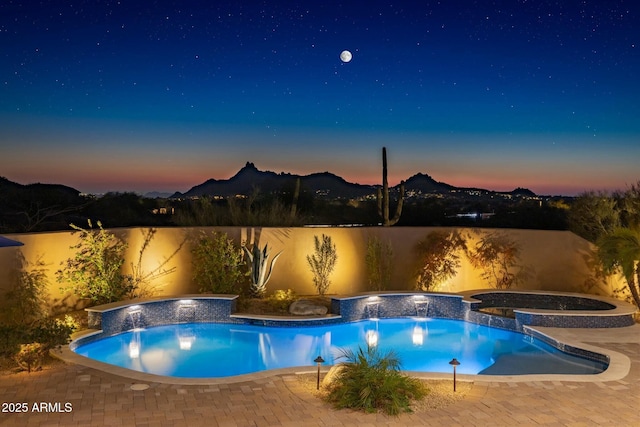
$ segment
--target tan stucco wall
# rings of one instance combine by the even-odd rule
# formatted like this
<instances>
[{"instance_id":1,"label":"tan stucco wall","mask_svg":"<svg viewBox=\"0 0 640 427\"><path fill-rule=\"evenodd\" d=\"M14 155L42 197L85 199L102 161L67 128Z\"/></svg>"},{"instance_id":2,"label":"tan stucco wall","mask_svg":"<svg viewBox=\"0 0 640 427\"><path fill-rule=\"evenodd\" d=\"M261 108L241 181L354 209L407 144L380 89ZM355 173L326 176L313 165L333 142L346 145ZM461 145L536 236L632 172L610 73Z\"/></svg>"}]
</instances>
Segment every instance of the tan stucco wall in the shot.
<instances>
[{"instance_id":1,"label":"tan stucco wall","mask_svg":"<svg viewBox=\"0 0 640 427\"><path fill-rule=\"evenodd\" d=\"M337 248L338 259L328 294L350 294L367 290L364 259L368 237L375 236L391 243L394 255L393 289L413 289L415 281L413 270L415 245L430 232L441 228L422 227L320 228L275 228L221 227L214 230L225 232L238 243L258 241L261 247L268 242L273 254L282 251L268 286L269 292L279 289L292 289L299 295L316 293L306 258L314 249L314 236L330 235ZM531 268L531 275L518 289L587 292L585 284L596 282L584 259L594 248L587 241L567 231L459 229L468 239L468 246L472 247L479 233L504 232L521 245L521 263ZM9 289L15 282L19 266L15 259L21 253L30 264L41 258L47 269L50 297L58 305L65 297L61 292L55 274L65 260L74 255L70 247L78 242L78 235L70 232L52 232L50 233L14 234L6 237L23 242L24 246L12 248L0 248L0 294ZM186 242L163 268L171 272L153 283L157 295L173 295L197 292L198 286L191 280L191 256L188 238L203 232L209 232L215 228L158 228L143 256L142 269L147 272L156 268ZM443 286L441 290L454 292L489 287L464 257L458 275ZM125 271L136 265L146 228L112 229L129 243ZM588 291L609 296L612 288L624 284L620 277L613 277ZM66 295L65 303L70 303L74 300Z\"/></svg>"}]
</instances>

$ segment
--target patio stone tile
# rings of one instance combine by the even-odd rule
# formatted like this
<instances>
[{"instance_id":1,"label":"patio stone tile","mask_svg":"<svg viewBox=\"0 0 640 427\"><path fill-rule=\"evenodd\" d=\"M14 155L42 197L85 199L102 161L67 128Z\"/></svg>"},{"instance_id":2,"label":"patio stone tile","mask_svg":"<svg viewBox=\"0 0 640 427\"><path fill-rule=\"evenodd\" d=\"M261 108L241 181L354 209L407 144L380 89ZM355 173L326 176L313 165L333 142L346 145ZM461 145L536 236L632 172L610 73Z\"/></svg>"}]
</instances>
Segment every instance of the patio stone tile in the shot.
<instances>
[{"instance_id":1,"label":"patio stone tile","mask_svg":"<svg viewBox=\"0 0 640 427\"><path fill-rule=\"evenodd\" d=\"M74 407L72 413L52 413L0 414L0 426L87 426L91 425L126 426L142 425L155 426L296 426L425 426L497 426L532 425L582 427L598 425L607 426L634 426L639 420L637 404L640 399L640 343L612 343L599 345L624 354L632 360L631 370L623 380L605 382L535 381L513 383L476 381L464 398L446 407L393 417L342 410L338 411L318 399L302 386L295 375L285 375L233 384L191 386L150 383L148 390L134 391L129 388L135 381L88 368L69 365L61 365L39 372L0 376L0 402L70 402Z\"/></svg>"}]
</instances>

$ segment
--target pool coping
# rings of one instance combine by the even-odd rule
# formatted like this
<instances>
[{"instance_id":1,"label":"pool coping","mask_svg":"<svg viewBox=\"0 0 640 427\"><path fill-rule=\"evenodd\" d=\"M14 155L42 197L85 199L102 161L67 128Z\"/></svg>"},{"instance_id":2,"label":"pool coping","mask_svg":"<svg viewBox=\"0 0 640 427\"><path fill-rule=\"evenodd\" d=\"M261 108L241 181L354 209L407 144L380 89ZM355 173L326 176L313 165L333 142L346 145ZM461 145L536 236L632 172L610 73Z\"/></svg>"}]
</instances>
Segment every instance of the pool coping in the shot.
<instances>
[{"instance_id":1,"label":"pool coping","mask_svg":"<svg viewBox=\"0 0 640 427\"><path fill-rule=\"evenodd\" d=\"M342 318L342 316L333 314L319 315L287 315L279 316L258 314L237 313L229 315L231 319L247 320L276 322L293 322L291 321L300 322L309 322L321 320L338 320Z\"/></svg>"},{"instance_id":2,"label":"pool coping","mask_svg":"<svg viewBox=\"0 0 640 427\"><path fill-rule=\"evenodd\" d=\"M161 296L129 300L119 301L86 308L84 310L90 313L103 313L115 310L138 305L142 305L165 301L199 300L209 300L213 299L222 300L228 300L232 301L238 299L240 295L232 294L184 294L186 295Z\"/></svg>"},{"instance_id":3,"label":"pool coping","mask_svg":"<svg viewBox=\"0 0 640 427\"><path fill-rule=\"evenodd\" d=\"M594 342L594 337L589 337L596 329L529 327L534 331L566 345L572 346L604 355L609 358L608 368L600 374L582 375L553 374L509 375L480 375L460 374L456 375L461 381L482 382L518 382L551 381L592 382L619 381L629 374L631 366L631 360L624 354L589 343ZM140 382L146 382L179 385L204 385L227 384L258 380L280 375L318 372L313 365L268 370L247 374L218 378L186 378L170 377L136 371L97 361L77 354L71 350L70 345L66 345L50 351L51 355L65 362L87 367ZM451 374L408 371L403 371L408 375L422 379L451 379ZM617 335L628 333L640 342L640 323L629 327L615 328ZM74 340L98 334L102 331L90 330L76 335ZM327 373L332 365L323 365L320 372ZM596 339L597 344L606 345L607 338ZM605 337L610 336L611 329L607 328L603 333Z\"/></svg>"}]
</instances>

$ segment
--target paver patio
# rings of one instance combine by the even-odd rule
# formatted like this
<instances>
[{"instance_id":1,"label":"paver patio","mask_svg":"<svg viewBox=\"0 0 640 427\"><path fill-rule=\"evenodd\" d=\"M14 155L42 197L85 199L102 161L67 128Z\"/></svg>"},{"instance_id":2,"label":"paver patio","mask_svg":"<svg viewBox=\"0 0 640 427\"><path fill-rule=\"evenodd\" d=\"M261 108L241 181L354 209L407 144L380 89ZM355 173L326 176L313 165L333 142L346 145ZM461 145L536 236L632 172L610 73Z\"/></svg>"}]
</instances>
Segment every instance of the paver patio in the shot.
<instances>
[{"instance_id":1,"label":"paver patio","mask_svg":"<svg viewBox=\"0 0 640 427\"><path fill-rule=\"evenodd\" d=\"M631 368L624 378L611 381L580 382L550 377L541 381L503 382L476 380L464 398L445 407L392 417L379 414L367 414L346 410L336 411L309 392L293 374L287 374L230 384L192 385L174 385L149 382L146 390L132 390L131 386L137 381L79 365L60 365L47 370L30 374L22 373L0 377L0 400L4 406L0 417L0 425L15 426L226 426L513 426L640 426L640 324L633 327L591 331L587 330L567 331L585 342L621 353L631 359ZM32 405L39 402L60 403L59 408L65 410L65 403L71 403L71 412L35 412ZM9 403L27 402L29 409L25 414L4 412Z\"/></svg>"}]
</instances>

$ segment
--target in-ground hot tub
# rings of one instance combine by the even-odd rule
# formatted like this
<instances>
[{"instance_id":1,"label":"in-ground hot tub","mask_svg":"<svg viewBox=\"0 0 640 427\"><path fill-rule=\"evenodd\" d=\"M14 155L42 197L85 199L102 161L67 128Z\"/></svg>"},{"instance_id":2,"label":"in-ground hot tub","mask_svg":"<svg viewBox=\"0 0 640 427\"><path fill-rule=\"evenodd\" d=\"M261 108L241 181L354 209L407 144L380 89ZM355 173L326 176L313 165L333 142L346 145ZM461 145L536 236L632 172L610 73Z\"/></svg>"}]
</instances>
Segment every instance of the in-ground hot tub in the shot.
<instances>
[{"instance_id":1,"label":"in-ground hot tub","mask_svg":"<svg viewBox=\"0 0 640 427\"><path fill-rule=\"evenodd\" d=\"M572 328L610 328L630 326L634 324L633 315L637 309L632 305L616 299L593 295L538 291L529 291L475 290L465 292L463 301L467 306L465 310L465 319L477 323L517 330L522 330L523 326L538 326Z\"/></svg>"}]
</instances>

